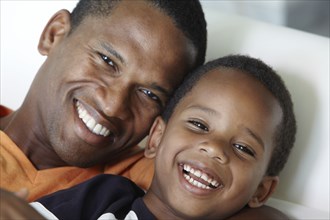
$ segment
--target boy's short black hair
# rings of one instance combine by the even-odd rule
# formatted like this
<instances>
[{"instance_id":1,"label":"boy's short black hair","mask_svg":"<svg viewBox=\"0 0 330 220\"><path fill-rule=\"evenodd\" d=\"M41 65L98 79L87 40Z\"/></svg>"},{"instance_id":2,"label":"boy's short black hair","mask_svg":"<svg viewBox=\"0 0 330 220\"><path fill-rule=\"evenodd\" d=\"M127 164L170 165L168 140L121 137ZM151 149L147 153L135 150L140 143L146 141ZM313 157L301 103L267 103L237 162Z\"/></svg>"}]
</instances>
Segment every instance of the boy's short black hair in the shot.
<instances>
[{"instance_id":1,"label":"boy's short black hair","mask_svg":"<svg viewBox=\"0 0 330 220\"><path fill-rule=\"evenodd\" d=\"M296 123L291 96L282 79L273 69L260 60L248 56L238 55L230 55L209 62L199 68L187 76L182 85L178 88L169 102L163 113L163 119L167 122L181 99L192 89L203 76L212 70L223 67L237 69L252 76L261 83L268 89L278 102L283 113L282 119L274 135L274 148L271 159L267 168L266 175L275 176L282 170L287 160L291 150L294 144L296 131Z\"/></svg>"},{"instance_id":2,"label":"boy's short black hair","mask_svg":"<svg viewBox=\"0 0 330 220\"><path fill-rule=\"evenodd\" d=\"M147 3L153 6L171 18L176 27L182 31L188 40L189 39L197 50L197 55L195 64L194 68L204 63L205 59L207 35L206 23L204 15L201 4L198 0L148 0ZM71 14L71 32L88 16L92 16L101 17L110 16L112 11L115 6L121 2L121 0L80 0L77 5L74 9Z\"/></svg>"}]
</instances>

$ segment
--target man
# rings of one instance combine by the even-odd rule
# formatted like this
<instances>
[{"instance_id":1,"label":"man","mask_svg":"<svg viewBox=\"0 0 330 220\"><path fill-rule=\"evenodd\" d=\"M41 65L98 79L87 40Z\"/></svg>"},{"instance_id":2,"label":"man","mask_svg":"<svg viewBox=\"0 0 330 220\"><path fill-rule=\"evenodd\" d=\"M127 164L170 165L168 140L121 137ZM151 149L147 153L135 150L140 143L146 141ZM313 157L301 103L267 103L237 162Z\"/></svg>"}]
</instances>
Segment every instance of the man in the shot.
<instances>
[{"instance_id":1,"label":"man","mask_svg":"<svg viewBox=\"0 0 330 220\"><path fill-rule=\"evenodd\" d=\"M1 157L6 160L1 160L1 187L11 191L16 191L25 186L30 191L29 200L34 200L41 196L63 188L67 188L103 172L118 174L130 173L127 169L136 167L149 168L139 154L123 161L119 159L129 155L134 147L147 133L153 120L161 111L173 91L179 84L186 73L204 62L206 43L206 24L199 2L194 1L103 1L81 0L71 15L67 10L60 10L52 17L42 33L38 47L40 53L48 57L39 70L21 107L16 111L0 119L1 135ZM147 183L138 181L139 173L134 173L131 179L141 186L147 187ZM150 182L152 172L149 176L145 181ZM108 165L104 171L104 164Z\"/></svg>"},{"instance_id":2,"label":"man","mask_svg":"<svg viewBox=\"0 0 330 220\"><path fill-rule=\"evenodd\" d=\"M44 194L74 185L104 171L102 167L94 165L113 164L123 157L130 153L132 147L138 144L147 133L154 119L161 111L173 91L179 84L186 73L204 62L206 43L206 26L203 13L199 1L172 2L168 1L98 1L82 0L71 14L65 10L58 11L50 20L42 33L38 47L40 53L48 57L39 70L21 107L16 111L1 119L2 140L7 142L2 154L7 161L2 161L1 187L16 191L25 186L30 190L29 200L33 200ZM188 20L187 13L196 15L194 21ZM22 179L24 172L28 174L30 181ZM51 189L41 182L53 184L55 189ZM17 155L22 152L26 154L17 159ZM14 155L13 161L9 160L10 155ZM24 160L27 166L21 165ZM17 152L12 152L15 147ZM16 183L12 183L13 178Z\"/></svg>"}]
</instances>

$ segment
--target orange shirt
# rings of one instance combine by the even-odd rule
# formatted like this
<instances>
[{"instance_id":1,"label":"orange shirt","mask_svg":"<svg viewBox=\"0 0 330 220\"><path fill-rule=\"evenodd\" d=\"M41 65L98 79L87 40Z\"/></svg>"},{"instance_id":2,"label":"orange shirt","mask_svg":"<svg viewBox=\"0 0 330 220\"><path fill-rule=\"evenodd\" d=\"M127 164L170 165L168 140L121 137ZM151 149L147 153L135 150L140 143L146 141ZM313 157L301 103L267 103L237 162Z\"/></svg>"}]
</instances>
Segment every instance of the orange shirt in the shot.
<instances>
[{"instance_id":1,"label":"orange shirt","mask_svg":"<svg viewBox=\"0 0 330 220\"><path fill-rule=\"evenodd\" d=\"M144 189L147 189L150 185L153 174L153 160L145 158L142 150L135 154L113 165L104 167L81 168L75 167L61 167L41 170L37 170L30 161L15 143L2 131L0 131L0 187L12 191L16 191L22 188L27 188L29 191L28 201L33 201L43 196L62 189L68 188L102 173L110 173L125 176L136 183ZM2 106L0 106L0 115L5 117L6 113L3 110L9 111Z\"/></svg>"}]
</instances>

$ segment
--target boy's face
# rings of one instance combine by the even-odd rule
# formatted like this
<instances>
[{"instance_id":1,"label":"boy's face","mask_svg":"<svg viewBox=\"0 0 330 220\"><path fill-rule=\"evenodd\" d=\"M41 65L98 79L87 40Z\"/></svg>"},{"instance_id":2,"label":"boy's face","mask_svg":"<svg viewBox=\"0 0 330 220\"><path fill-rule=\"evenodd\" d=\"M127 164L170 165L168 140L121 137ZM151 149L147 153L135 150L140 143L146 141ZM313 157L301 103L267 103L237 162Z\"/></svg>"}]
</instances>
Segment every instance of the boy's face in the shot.
<instances>
[{"instance_id":1,"label":"boy's face","mask_svg":"<svg viewBox=\"0 0 330 220\"><path fill-rule=\"evenodd\" d=\"M154 194L159 207L167 207L172 214L183 218L200 217L214 219L224 218L237 211L247 204L253 207L261 205L272 191L277 182L277 177L265 176L265 172L273 150L273 139L276 128L281 120L282 112L277 102L265 87L248 75L237 70L227 69L218 69L206 74L186 96L181 100L166 126L159 117L152 128L150 139L150 151L145 152L147 156L152 156L152 149L156 152L155 167L155 175L154 180L145 200L147 205Z\"/></svg>"},{"instance_id":2,"label":"boy's face","mask_svg":"<svg viewBox=\"0 0 330 220\"><path fill-rule=\"evenodd\" d=\"M192 67L195 57L195 52L193 47L178 28L176 28L171 19L158 10L150 6L145 1L122 1L113 11L110 17L86 17L78 27L68 36L59 37L63 31L68 31L67 16L64 12L58 13L48 26L48 31L58 31L54 42L49 46L49 41L41 40L41 52L48 56L36 79L33 89L38 96L42 119L38 122L43 130L39 133L46 133L50 140L50 144L63 161L67 164L78 166L87 166L112 160L120 154L124 154L124 150L138 143L147 133L154 119L160 112L167 101L169 95L180 82L185 72Z\"/></svg>"}]
</instances>

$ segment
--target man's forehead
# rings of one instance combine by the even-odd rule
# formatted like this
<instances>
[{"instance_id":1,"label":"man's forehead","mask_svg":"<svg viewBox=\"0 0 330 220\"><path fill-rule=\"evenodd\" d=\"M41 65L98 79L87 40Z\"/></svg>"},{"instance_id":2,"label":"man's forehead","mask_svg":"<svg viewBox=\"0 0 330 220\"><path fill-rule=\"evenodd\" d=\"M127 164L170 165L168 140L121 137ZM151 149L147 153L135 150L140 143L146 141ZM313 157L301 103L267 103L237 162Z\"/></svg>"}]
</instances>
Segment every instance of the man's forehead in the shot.
<instances>
[{"instance_id":1,"label":"man's forehead","mask_svg":"<svg viewBox=\"0 0 330 220\"><path fill-rule=\"evenodd\" d=\"M153 16L161 16L170 17L159 8L150 1L140 0L128 0L130 1L125 0L124 1L120 1L116 4L113 7L108 13L108 15L102 14L100 14L100 16L105 17L111 17L115 16L120 17L134 17L137 19L141 18L148 19L152 19Z\"/></svg>"},{"instance_id":2,"label":"man's forehead","mask_svg":"<svg viewBox=\"0 0 330 220\"><path fill-rule=\"evenodd\" d=\"M107 51L112 51L106 54L118 54L114 57L120 57L121 63L124 63L126 67L134 69L134 71L147 71L150 78L161 79L161 84L157 79L158 85L170 92L177 86L184 74L191 70L196 60L196 49L180 29L175 26L171 18L152 5L145 3L145 1L124 1L116 6L109 17L99 17L91 16L81 25L83 30L79 33L80 37L87 34L86 39L90 42L95 42Z\"/></svg>"}]
</instances>

